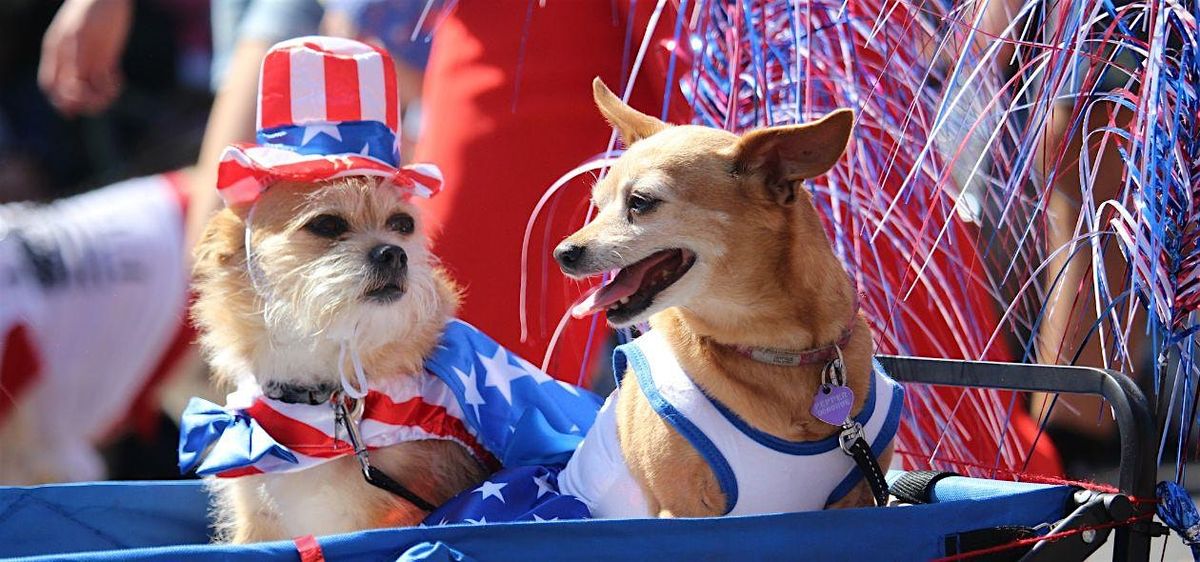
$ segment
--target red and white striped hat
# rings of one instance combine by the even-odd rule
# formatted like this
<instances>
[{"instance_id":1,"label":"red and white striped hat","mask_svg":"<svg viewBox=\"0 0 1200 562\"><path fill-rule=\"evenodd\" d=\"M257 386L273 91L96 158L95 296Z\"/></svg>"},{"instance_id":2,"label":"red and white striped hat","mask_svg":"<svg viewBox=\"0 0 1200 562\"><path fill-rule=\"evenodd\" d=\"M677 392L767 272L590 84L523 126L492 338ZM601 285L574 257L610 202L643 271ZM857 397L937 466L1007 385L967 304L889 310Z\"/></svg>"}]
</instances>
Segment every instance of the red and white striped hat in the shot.
<instances>
[{"instance_id":1,"label":"red and white striped hat","mask_svg":"<svg viewBox=\"0 0 1200 562\"><path fill-rule=\"evenodd\" d=\"M442 176L437 167L428 163L399 167L399 105L395 67L388 52L351 39L310 36L279 42L268 51L261 69L257 113L257 143L234 144L225 149L218 170L217 189L228 206L253 203L268 186L280 181L312 182L350 176L378 176L409 194L429 198L441 188Z\"/></svg>"}]
</instances>

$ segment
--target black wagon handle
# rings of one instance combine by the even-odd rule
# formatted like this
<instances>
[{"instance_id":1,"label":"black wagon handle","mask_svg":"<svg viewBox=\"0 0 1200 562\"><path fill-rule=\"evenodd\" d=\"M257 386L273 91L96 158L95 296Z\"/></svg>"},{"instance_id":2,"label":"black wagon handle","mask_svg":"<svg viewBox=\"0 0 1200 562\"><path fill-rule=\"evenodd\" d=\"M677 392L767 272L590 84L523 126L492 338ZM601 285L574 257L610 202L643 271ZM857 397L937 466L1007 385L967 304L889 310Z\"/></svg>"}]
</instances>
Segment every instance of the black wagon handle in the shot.
<instances>
[{"instance_id":1,"label":"black wagon handle","mask_svg":"<svg viewBox=\"0 0 1200 562\"><path fill-rule=\"evenodd\" d=\"M1118 489L1134 498L1153 498L1156 475L1156 431L1146 398L1130 378L1119 372L1100 368L926 358L888 355L879 355L878 359L892 378L898 381L919 384L1003 390L1084 394L1100 396L1106 399L1113 409L1120 437L1120 463ZM1145 560L1149 558L1151 537L1147 523L1119 527L1115 533L1114 560ZM1135 508L1141 513L1152 513L1155 505L1143 502L1134 502Z\"/></svg>"}]
</instances>

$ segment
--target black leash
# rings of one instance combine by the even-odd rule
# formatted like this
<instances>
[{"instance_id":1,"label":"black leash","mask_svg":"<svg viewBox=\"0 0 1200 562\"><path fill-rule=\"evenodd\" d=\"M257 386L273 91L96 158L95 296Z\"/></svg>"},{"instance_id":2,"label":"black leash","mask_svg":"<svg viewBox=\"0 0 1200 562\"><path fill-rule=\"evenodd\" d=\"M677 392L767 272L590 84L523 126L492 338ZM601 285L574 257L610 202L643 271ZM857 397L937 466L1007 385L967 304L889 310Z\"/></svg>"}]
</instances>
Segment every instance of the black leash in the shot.
<instances>
[{"instance_id":1,"label":"black leash","mask_svg":"<svg viewBox=\"0 0 1200 562\"><path fill-rule=\"evenodd\" d=\"M314 386L275 382L264 385L264 393L267 397L289 403L316 405L328 402L332 405L335 415L335 434L344 429L362 470L364 478L369 484L395 495L409 502L419 509L428 512L434 511L437 507L417 494L370 463L367 448L361 437L356 419L361 413L362 400L348 400L341 391L339 386L331 383ZM347 409L347 400L352 402L355 410L354 415Z\"/></svg>"},{"instance_id":2,"label":"black leash","mask_svg":"<svg viewBox=\"0 0 1200 562\"><path fill-rule=\"evenodd\" d=\"M839 438L840 444L843 451L852 458L871 488L872 496L877 507L883 507L887 505L889 494L888 486L883 471L865 438L860 424L855 421L852 425L844 426Z\"/></svg>"},{"instance_id":3,"label":"black leash","mask_svg":"<svg viewBox=\"0 0 1200 562\"><path fill-rule=\"evenodd\" d=\"M364 464L364 477L368 483L381 489L400 497L409 502L422 511L430 512L434 511L436 507L422 498L402 484L393 479L376 467L368 464Z\"/></svg>"},{"instance_id":4,"label":"black leash","mask_svg":"<svg viewBox=\"0 0 1200 562\"><path fill-rule=\"evenodd\" d=\"M889 494L888 486L882 469L865 437L863 426L850 416L850 406L853 401L853 393L846 391L846 375L840 347L834 343L833 348L837 356L829 362L822 373L821 389L814 398L813 413L819 419L833 425L839 425L837 419L844 416L844 421L840 422L839 444L844 453L851 457L869 485L876 507L883 507L887 505ZM841 401L826 398L830 396L841 396ZM837 418L831 418L831 412L836 412ZM833 394L836 389L841 394Z\"/></svg>"},{"instance_id":5,"label":"black leash","mask_svg":"<svg viewBox=\"0 0 1200 562\"><path fill-rule=\"evenodd\" d=\"M431 512L435 510L437 506L427 501L411 490L376 467L370 464L368 450L361 437L356 419L346 408L346 401L339 391L330 399L335 412L335 433L339 427L345 429L349 441L359 462L365 481L378 488L391 493L409 502L422 511ZM360 416L363 402L359 400L353 400L357 412Z\"/></svg>"}]
</instances>

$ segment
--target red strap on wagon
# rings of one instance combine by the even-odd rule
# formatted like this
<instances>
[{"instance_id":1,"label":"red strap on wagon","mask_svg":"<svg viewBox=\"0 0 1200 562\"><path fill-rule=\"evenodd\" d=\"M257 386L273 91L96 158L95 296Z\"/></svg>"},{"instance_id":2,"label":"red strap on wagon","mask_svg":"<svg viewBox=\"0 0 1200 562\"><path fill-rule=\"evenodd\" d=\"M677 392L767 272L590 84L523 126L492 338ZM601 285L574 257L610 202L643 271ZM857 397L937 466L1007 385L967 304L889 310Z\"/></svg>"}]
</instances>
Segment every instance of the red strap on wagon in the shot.
<instances>
[{"instance_id":1,"label":"red strap on wagon","mask_svg":"<svg viewBox=\"0 0 1200 562\"><path fill-rule=\"evenodd\" d=\"M293 541L299 554L300 562L327 562L324 556L320 545L313 535L305 535L305 536L294 538Z\"/></svg>"}]
</instances>

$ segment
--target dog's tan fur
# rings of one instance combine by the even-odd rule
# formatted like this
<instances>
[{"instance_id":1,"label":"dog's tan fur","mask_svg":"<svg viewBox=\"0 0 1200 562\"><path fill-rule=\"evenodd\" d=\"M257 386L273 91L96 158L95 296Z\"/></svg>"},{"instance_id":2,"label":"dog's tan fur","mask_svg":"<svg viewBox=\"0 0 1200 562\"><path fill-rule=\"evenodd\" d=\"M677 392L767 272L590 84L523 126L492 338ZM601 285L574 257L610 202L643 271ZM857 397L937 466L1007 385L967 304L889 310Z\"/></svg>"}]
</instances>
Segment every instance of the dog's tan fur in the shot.
<instances>
[{"instance_id":1,"label":"dog's tan fur","mask_svg":"<svg viewBox=\"0 0 1200 562\"><path fill-rule=\"evenodd\" d=\"M686 248L696 254L696 263L681 279L655 297L655 304L625 325L648 318L653 328L663 333L680 363L696 383L758 429L788 441L809 441L828 437L839 431L809 414L823 366L782 367L756 362L728 349L729 344L805 350L836 341L849 321L856 323L851 339L843 349L849 385L855 393L854 413L860 410L868 392L874 346L868 325L853 310L854 290L831 247L802 180L825 173L844 152L852 126L852 112L843 109L810 124L763 129L742 135L696 126L669 126L622 103L598 78L594 84L596 104L630 147L592 191L598 216L563 243L587 247L579 277L626 266L665 248ZM714 477L698 453L652 409L633 376L625 376L617 408L618 436L627 464L644 489L652 511L663 516L711 516L721 514L726 501ZM625 204L632 191L663 200L652 212L632 217ZM870 490L864 481L833 507L872 505ZM891 445L878 461L886 468L892 455Z\"/></svg>"},{"instance_id":2,"label":"dog's tan fur","mask_svg":"<svg viewBox=\"0 0 1200 562\"><path fill-rule=\"evenodd\" d=\"M351 178L314 185L278 183L265 192L253 210L246 206L226 209L212 219L196 249L195 284L198 296L192 312L201 330L201 341L218 381L228 384L252 374L260 384L271 381L305 384L339 381L339 342L354 337L369 380L419 373L436 345L446 321L453 315L458 302L457 289L431 256L419 222L415 233L406 235L385 229L387 218L402 211L419 220L417 209L394 189L379 187L374 179ZM424 514L408 503L365 482L354 457L343 457L306 470L290 473L249 476L214 481L219 538L240 543L343 532L366 528L417 524ZM430 502L439 504L487 475L465 448L448 441L416 441L372 452L371 462ZM362 295L367 288L367 251L381 242L401 246L409 257L403 297L389 304L363 302ZM318 214L336 214L348 220L352 229L340 240L323 239L304 230L302 226ZM261 286L255 287L247 268L244 236L248 218Z\"/></svg>"}]
</instances>

